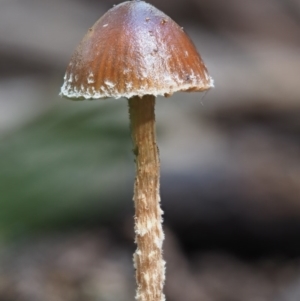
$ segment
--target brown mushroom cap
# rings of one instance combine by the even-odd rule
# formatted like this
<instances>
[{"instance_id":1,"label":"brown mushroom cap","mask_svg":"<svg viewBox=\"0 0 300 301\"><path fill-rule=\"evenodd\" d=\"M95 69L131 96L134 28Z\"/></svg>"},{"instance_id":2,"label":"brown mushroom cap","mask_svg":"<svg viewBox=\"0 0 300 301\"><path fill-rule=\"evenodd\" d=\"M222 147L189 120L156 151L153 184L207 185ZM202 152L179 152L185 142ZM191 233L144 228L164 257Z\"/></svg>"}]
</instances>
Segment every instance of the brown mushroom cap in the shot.
<instances>
[{"instance_id":1,"label":"brown mushroom cap","mask_svg":"<svg viewBox=\"0 0 300 301\"><path fill-rule=\"evenodd\" d=\"M206 67L192 42L180 26L162 12L144 1L128 1L115 6L98 20L85 36L74 53L68 66L61 91L61 95L69 98L86 99L94 99L110 97L118 98L123 97L129 98L134 96L153 95L171 95L177 91L203 91L213 87L213 80L208 74Z\"/></svg>"}]
</instances>

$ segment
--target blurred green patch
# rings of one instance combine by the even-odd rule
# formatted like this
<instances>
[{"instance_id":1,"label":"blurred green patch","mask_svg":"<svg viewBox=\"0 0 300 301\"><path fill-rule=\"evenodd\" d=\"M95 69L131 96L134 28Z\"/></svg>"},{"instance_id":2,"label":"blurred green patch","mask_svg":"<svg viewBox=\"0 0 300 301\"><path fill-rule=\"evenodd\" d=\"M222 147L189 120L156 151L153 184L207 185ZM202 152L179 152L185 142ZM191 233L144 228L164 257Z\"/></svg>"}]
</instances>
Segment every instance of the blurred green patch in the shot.
<instances>
[{"instance_id":1,"label":"blurred green patch","mask_svg":"<svg viewBox=\"0 0 300 301\"><path fill-rule=\"evenodd\" d=\"M14 132L0 136L0 235L5 236L31 230L37 229L57 227L78 221L86 221L93 219L105 220L114 215L116 209L131 201L132 182L134 169L128 117L127 102L123 100L107 100L75 102L61 99L59 105L36 120Z\"/></svg>"}]
</instances>

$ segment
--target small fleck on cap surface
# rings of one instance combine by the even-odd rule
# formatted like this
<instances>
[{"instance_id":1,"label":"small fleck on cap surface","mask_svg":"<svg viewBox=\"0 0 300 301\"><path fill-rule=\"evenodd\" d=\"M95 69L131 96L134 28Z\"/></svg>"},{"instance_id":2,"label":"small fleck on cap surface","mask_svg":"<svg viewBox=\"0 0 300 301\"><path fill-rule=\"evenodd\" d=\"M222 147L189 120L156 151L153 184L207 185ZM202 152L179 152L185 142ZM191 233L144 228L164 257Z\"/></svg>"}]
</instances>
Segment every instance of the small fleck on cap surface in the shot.
<instances>
[{"instance_id":1,"label":"small fleck on cap surface","mask_svg":"<svg viewBox=\"0 0 300 301\"><path fill-rule=\"evenodd\" d=\"M72 57L66 72L61 90L61 95L69 98L82 99L94 99L111 97L116 98L149 95L161 95L168 96L177 91L205 91L213 86L213 79L209 76L205 66L193 43L185 33L182 28L166 15L151 5L142 1L128 1L115 6L99 19L84 37Z\"/></svg>"}]
</instances>

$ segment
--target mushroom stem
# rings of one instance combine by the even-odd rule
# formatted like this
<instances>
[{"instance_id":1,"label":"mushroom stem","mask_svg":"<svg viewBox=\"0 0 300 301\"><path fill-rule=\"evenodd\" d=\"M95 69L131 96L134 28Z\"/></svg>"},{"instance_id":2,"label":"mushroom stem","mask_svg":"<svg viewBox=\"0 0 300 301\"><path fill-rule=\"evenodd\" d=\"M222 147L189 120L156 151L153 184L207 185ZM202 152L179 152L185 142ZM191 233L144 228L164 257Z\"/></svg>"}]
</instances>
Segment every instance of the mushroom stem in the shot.
<instances>
[{"instance_id":1,"label":"mushroom stem","mask_svg":"<svg viewBox=\"0 0 300 301\"><path fill-rule=\"evenodd\" d=\"M154 111L155 105L155 96L147 95L142 97L134 97L129 99L129 111L131 127L131 133L134 146L134 150L136 166L136 175L134 189L135 217L135 229L137 249L134 255L134 264L136 271L136 276L137 288L136 299L140 301L162 301L166 299L163 293L163 288L165 277L165 263L162 256L162 244L164 239L164 235L162 227L162 211L160 207L159 183L160 173L160 166L158 148L156 143L155 122L155 115Z\"/></svg>"}]
</instances>

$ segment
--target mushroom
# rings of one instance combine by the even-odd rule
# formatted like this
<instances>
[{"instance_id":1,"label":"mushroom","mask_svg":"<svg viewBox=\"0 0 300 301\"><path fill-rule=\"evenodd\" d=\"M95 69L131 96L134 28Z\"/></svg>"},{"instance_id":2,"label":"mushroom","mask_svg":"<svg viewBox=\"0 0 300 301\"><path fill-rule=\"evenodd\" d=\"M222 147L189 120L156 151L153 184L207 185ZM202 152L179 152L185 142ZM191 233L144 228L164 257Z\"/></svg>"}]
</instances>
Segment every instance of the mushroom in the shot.
<instances>
[{"instance_id":1,"label":"mushroom","mask_svg":"<svg viewBox=\"0 0 300 301\"><path fill-rule=\"evenodd\" d=\"M177 91L204 91L213 87L213 80L208 74L206 67L192 42L181 27L165 14L146 2L137 0L125 2L115 6L106 13L90 28L73 55L67 69L60 95L74 99L83 99L118 98L124 97L128 99L131 129L136 165L136 175L134 189L135 219L135 229L137 249L134 255L134 265L136 270L137 292L136 299L140 301L160 301L165 300L163 289L165 277L165 263L162 256L162 245L164 238L162 227L162 211L160 207L159 181L160 173L160 167L158 149L156 142L155 123L155 97L159 95L170 96Z\"/></svg>"}]
</instances>

